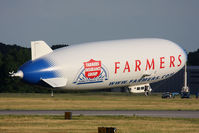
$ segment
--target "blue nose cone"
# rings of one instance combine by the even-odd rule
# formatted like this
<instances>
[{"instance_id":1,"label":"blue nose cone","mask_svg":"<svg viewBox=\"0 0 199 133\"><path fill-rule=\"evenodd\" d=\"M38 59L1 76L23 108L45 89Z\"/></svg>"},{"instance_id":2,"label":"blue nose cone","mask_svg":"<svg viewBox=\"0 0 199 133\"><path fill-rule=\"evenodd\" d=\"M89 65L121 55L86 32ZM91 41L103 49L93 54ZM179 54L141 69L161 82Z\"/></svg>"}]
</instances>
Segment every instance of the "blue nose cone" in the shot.
<instances>
[{"instance_id":1,"label":"blue nose cone","mask_svg":"<svg viewBox=\"0 0 199 133\"><path fill-rule=\"evenodd\" d=\"M30 83L39 83L41 79L53 78L58 77L57 72L52 68L56 67L47 60L42 58L39 59L33 60L34 61L29 61L22 65L19 69L20 70L23 72L23 80L24 80Z\"/></svg>"}]
</instances>

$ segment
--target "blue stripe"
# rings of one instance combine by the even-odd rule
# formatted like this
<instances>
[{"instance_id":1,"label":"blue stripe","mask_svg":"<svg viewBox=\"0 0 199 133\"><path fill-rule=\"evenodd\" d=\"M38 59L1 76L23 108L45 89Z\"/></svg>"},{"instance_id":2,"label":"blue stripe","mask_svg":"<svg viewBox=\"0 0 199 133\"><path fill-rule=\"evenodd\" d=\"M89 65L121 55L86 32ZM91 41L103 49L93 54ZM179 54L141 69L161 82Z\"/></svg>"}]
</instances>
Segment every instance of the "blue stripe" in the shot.
<instances>
[{"instance_id":1,"label":"blue stripe","mask_svg":"<svg viewBox=\"0 0 199 133\"><path fill-rule=\"evenodd\" d=\"M29 61L27 62L18 69L22 71L23 71L24 75L23 80L24 80L31 83L38 83L42 77L44 79L49 78L53 78L58 77L58 75L56 71L51 71L53 70L47 71L44 69L53 68L54 66L55 65L48 63L50 62L45 59L41 58L39 59L37 59L33 61Z\"/></svg>"}]
</instances>

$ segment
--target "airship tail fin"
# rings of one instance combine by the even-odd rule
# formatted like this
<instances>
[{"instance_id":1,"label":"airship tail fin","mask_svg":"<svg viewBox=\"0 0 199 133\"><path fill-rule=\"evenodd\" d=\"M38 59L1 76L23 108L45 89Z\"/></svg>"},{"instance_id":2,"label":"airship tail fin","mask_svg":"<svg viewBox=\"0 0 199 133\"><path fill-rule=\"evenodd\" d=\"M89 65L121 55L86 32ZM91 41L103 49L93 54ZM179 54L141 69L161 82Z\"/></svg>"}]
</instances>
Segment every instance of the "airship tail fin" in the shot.
<instances>
[{"instance_id":1,"label":"airship tail fin","mask_svg":"<svg viewBox=\"0 0 199 133\"><path fill-rule=\"evenodd\" d=\"M51 78L47 79L40 79L49 85L54 88L57 88L66 86L67 80L68 79L62 78Z\"/></svg>"},{"instance_id":2,"label":"airship tail fin","mask_svg":"<svg viewBox=\"0 0 199 133\"><path fill-rule=\"evenodd\" d=\"M44 41L31 41L31 50L32 60L34 60L38 58L47 54L48 54L53 51Z\"/></svg>"}]
</instances>

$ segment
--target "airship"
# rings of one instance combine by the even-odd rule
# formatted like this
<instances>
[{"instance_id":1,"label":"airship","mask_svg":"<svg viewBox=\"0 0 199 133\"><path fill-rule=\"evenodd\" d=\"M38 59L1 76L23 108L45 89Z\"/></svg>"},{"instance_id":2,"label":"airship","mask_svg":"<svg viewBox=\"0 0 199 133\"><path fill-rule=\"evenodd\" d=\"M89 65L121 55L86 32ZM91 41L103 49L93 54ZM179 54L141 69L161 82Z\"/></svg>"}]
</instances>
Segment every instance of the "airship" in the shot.
<instances>
[{"instance_id":1,"label":"airship","mask_svg":"<svg viewBox=\"0 0 199 133\"><path fill-rule=\"evenodd\" d=\"M102 89L120 87L126 87L133 90L137 86L148 85L151 83L166 79L172 76L185 66L187 58L185 51L180 46L173 42L168 40L156 38L145 38L141 39L131 39L117 40L94 42L85 43L73 45L55 50L53 50L43 41L31 41L31 53L32 59L21 66L16 73L12 73L12 77L20 77L26 82L34 84L47 85L53 88L58 88L70 90L85 90Z\"/></svg>"}]
</instances>

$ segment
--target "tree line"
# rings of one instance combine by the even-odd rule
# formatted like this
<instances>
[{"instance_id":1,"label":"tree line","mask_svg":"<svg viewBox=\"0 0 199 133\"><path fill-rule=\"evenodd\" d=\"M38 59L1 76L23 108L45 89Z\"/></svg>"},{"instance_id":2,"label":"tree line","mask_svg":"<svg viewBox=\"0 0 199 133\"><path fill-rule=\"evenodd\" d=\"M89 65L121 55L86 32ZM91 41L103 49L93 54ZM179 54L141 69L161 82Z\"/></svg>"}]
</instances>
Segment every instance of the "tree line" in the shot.
<instances>
[{"instance_id":1,"label":"tree line","mask_svg":"<svg viewBox=\"0 0 199 133\"><path fill-rule=\"evenodd\" d=\"M1 43L0 44L0 93L5 92L29 92L42 93L46 93L50 91L50 89L39 86L26 83L24 83L21 79L17 78L11 78L8 73L13 71L16 72L19 67L27 61L31 59L31 50L32 49L23 47L16 45L9 45ZM188 65L197 66L199 66L199 49L196 51L188 53ZM67 46L69 46L65 44L62 44L58 45L54 45L51 47L53 50L58 48Z\"/></svg>"}]
</instances>

